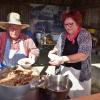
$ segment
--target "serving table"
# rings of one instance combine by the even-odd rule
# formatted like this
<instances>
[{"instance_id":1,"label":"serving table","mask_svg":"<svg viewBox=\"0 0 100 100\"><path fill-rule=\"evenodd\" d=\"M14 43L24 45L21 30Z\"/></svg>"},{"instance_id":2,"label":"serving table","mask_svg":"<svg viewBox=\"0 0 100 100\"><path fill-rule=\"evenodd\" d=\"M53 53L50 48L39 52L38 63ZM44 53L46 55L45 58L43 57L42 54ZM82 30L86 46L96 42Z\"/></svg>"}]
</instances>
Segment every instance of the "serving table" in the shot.
<instances>
[{"instance_id":1,"label":"serving table","mask_svg":"<svg viewBox=\"0 0 100 100\"><path fill-rule=\"evenodd\" d=\"M95 93L97 94L88 95L90 96L85 96L73 99L69 99L72 100L100 100L100 93Z\"/></svg>"},{"instance_id":2,"label":"serving table","mask_svg":"<svg viewBox=\"0 0 100 100\"><path fill-rule=\"evenodd\" d=\"M9 97L7 98L2 98L2 96L0 96L0 100L49 100L49 98L42 94L40 94L36 97L32 94L34 94L33 91L31 91L29 92L25 95L21 97L15 98L13 98L13 99ZM69 99L69 100L100 100L100 93L96 93L98 94L94 94L87 96L85 96L73 99ZM64 99L64 100L68 100L68 99ZM6 94L5 93L5 95L6 95Z\"/></svg>"}]
</instances>

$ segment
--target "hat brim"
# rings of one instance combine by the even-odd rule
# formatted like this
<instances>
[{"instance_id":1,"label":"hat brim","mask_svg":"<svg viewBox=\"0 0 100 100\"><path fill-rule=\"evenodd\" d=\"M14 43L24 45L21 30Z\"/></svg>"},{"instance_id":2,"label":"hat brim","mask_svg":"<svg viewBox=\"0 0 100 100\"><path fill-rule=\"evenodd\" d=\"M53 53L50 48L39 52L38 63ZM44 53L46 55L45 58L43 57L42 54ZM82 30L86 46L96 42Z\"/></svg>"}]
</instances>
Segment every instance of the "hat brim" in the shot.
<instances>
[{"instance_id":1,"label":"hat brim","mask_svg":"<svg viewBox=\"0 0 100 100\"><path fill-rule=\"evenodd\" d=\"M28 24L16 24L5 22L0 22L0 28L7 30L9 26L14 25L20 26L22 30L23 29L30 27L30 25Z\"/></svg>"}]
</instances>

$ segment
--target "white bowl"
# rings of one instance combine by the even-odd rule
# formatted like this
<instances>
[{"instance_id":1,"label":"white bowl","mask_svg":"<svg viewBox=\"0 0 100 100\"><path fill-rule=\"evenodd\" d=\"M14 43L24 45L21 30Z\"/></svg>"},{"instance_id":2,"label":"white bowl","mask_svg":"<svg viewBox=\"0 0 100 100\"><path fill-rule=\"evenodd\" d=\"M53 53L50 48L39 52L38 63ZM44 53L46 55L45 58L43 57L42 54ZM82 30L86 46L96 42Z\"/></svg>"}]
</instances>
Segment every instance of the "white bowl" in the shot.
<instances>
[{"instance_id":1,"label":"white bowl","mask_svg":"<svg viewBox=\"0 0 100 100\"><path fill-rule=\"evenodd\" d=\"M18 64L22 66L24 68L30 68L32 64L36 63L34 62L36 61L32 59L32 60L29 58L23 58L19 60L18 59Z\"/></svg>"}]
</instances>

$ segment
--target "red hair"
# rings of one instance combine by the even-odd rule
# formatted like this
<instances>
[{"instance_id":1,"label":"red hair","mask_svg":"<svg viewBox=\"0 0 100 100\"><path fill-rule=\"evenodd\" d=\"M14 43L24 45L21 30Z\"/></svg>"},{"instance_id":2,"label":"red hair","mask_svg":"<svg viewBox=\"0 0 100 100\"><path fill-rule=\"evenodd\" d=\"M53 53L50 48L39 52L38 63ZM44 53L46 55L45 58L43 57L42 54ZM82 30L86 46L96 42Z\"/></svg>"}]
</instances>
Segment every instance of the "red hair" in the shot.
<instances>
[{"instance_id":1,"label":"red hair","mask_svg":"<svg viewBox=\"0 0 100 100\"><path fill-rule=\"evenodd\" d=\"M65 19L70 17L71 18L80 26L82 25L82 16L80 12L76 10L72 10L72 11L67 12L69 13L65 12L61 15L61 20L64 25L64 21L67 20Z\"/></svg>"}]
</instances>

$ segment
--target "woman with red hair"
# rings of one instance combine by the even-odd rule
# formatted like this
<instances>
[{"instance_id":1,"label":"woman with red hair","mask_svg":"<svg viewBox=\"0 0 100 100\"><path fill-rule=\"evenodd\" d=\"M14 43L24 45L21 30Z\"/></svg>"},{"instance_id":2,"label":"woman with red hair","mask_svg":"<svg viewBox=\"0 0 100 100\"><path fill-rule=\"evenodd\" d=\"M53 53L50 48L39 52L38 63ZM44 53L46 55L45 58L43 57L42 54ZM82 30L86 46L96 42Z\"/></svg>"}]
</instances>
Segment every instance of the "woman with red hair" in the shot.
<instances>
[{"instance_id":1,"label":"woman with red hair","mask_svg":"<svg viewBox=\"0 0 100 100\"><path fill-rule=\"evenodd\" d=\"M59 68L62 74L69 70L75 76L79 82L79 84L84 88L82 89L73 91L71 92L70 90L69 96L72 98L74 98L82 96L89 95L91 92L91 68L90 70L91 64L91 58L92 42L90 33L86 30L87 29L82 28L82 16L80 12L75 10L73 10L67 13L64 13L61 17L63 25L64 25L65 30L66 31L61 33L57 43L53 50L52 49L49 53L49 55L52 54L58 55L58 57L57 58L52 60L49 62L51 65L60 66Z\"/></svg>"}]
</instances>

